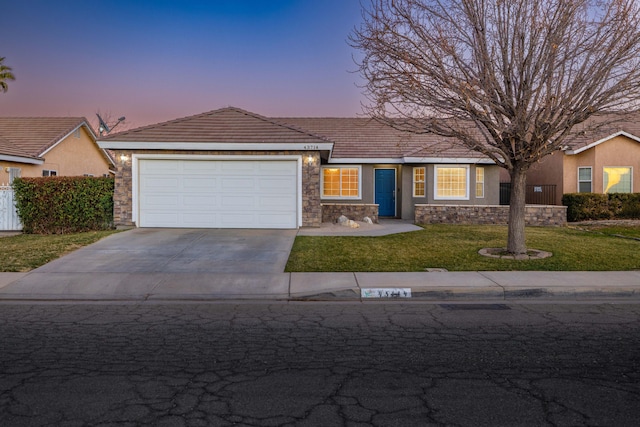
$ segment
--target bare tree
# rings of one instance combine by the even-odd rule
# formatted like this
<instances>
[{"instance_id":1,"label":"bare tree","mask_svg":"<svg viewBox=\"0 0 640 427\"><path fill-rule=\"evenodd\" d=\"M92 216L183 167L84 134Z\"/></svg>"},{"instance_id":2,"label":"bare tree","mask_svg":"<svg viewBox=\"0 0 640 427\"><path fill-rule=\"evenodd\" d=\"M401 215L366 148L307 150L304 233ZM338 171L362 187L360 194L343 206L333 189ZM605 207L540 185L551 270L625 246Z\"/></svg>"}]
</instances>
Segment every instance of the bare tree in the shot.
<instances>
[{"instance_id":1,"label":"bare tree","mask_svg":"<svg viewBox=\"0 0 640 427\"><path fill-rule=\"evenodd\" d=\"M434 133L487 156L509 171L512 184L507 250L515 254L526 253L524 212L525 204L526 172L531 165L564 146L590 123L603 123L590 117L606 113L631 111L640 99L640 16L638 0L370 0L363 12L363 22L350 37L350 43L364 54L358 64L365 81L365 91L370 103L364 107L366 113L394 127L416 133Z\"/></svg>"},{"instance_id":2,"label":"bare tree","mask_svg":"<svg viewBox=\"0 0 640 427\"><path fill-rule=\"evenodd\" d=\"M0 91L5 92L9 89L6 82L8 80L15 80L15 77L12 72L12 68L3 64L5 57L0 57Z\"/></svg>"}]
</instances>

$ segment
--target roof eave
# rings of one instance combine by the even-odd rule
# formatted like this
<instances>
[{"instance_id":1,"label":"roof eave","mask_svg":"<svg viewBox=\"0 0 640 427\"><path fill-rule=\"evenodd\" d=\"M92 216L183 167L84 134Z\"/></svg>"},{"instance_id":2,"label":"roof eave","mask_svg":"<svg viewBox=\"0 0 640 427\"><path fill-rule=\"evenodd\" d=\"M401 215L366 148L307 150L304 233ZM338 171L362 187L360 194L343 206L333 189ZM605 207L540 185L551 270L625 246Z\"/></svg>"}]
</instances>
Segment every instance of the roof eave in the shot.
<instances>
[{"instance_id":1,"label":"roof eave","mask_svg":"<svg viewBox=\"0 0 640 427\"><path fill-rule=\"evenodd\" d=\"M252 142L227 143L209 142L142 142L120 141L103 140L98 142L99 147L103 149L122 150L166 150L191 151L195 150L204 151L257 151L274 150L319 151L332 151L333 147L333 143L327 142L282 142L274 143Z\"/></svg>"},{"instance_id":2,"label":"roof eave","mask_svg":"<svg viewBox=\"0 0 640 427\"><path fill-rule=\"evenodd\" d=\"M39 165L44 163L43 159L32 158L19 156L8 155L0 154L0 161L5 161L10 162L30 164Z\"/></svg>"}]
</instances>

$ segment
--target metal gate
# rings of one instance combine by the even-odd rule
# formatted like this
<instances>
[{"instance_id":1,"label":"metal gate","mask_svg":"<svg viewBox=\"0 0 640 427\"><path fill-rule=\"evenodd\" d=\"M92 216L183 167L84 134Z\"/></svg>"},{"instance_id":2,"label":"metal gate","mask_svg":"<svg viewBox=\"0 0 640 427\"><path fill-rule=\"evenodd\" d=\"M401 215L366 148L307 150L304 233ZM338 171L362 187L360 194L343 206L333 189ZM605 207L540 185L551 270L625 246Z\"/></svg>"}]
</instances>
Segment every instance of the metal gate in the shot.
<instances>
[{"instance_id":1,"label":"metal gate","mask_svg":"<svg viewBox=\"0 0 640 427\"><path fill-rule=\"evenodd\" d=\"M526 204L556 205L556 185L526 185ZM509 205L510 201L511 183L500 183L500 205Z\"/></svg>"},{"instance_id":2,"label":"metal gate","mask_svg":"<svg viewBox=\"0 0 640 427\"><path fill-rule=\"evenodd\" d=\"M7 185L0 185L0 231L17 231L22 230L22 225L18 216L14 200L14 192L11 186Z\"/></svg>"}]
</instances>

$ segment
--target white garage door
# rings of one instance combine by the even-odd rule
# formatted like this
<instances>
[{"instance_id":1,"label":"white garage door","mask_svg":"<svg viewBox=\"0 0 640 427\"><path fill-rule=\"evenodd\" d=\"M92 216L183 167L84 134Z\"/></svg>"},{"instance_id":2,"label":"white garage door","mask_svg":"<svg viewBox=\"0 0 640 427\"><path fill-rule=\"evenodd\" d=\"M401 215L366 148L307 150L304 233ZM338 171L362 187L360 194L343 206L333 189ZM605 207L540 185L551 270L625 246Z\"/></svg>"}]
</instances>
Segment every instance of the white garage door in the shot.
<instances>
[{"instance_id":1,"label":"white garage door","mask_svg":"<svg viewBox=\"0 0 640 427\"><path fill-rule=\"evenodd\" d=\"M139 163L139 226L145 227L210 228L297 228L297 162L289 160L173 160L141 159Z\"/></svg>"}]
</instances>

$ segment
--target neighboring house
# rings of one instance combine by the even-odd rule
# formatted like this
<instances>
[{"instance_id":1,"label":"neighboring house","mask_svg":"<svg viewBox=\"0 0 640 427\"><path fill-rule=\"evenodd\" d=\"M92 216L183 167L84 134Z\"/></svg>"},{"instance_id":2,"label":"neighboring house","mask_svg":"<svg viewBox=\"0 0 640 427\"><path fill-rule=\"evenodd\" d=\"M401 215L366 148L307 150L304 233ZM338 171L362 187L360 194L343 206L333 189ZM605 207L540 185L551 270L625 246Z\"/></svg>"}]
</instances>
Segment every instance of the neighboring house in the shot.
<instances>
[{"instance_id":1,"label":"neighboring house","mask_svg":"<svg viewBox=\"0 0 640 427\"><path fill-rule=\"evenodd\" d=\"M586 133L568 145L561 151L546 157L531 168L527 176L527 183L531 186L553 185L557 187L555 204L561 205L562 194L583 192L590 193L627 193L640 192L640 122L640 114L622 122L614 123L595 131ZM605 121L607 117L598 119Z\"/></svg>"},{"instance_id":2,"label":"neighboring house","mask_svg":"<svg viewBox=\"0 0 640 427\"><path fill-rule=\"evenodd\" d=\"M81 117L0 117L0 183L10 184L15 177L70 176L109 176L116 165L105 151L99 148L96 142L96 136L85 118Z\"/></svg>"},{"instance_id":3,"label":"neighboring house","mask_svg":"<svg viewBox=\"0 0 640 427\"><path fill-rule=\"evenodd\" d=\"M453 148L442 138L432 135L412 135L395 130L368 119L338 118L269 118L231 107L110 135L98 141L99 147L114 151L117 167L115 179L114 218L116 224L146 227L241 228L296 228L302 226L319 226L322 221L334 221L342 212L356 220L368 215L377 222L378 216L413 219L417 206L422 204L483 205L497 205L499 200L499 168L490 160L474 152Z\"/></svg>"}]
</instances>

